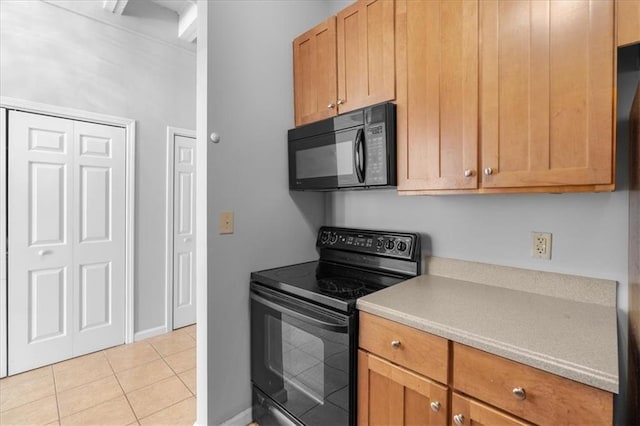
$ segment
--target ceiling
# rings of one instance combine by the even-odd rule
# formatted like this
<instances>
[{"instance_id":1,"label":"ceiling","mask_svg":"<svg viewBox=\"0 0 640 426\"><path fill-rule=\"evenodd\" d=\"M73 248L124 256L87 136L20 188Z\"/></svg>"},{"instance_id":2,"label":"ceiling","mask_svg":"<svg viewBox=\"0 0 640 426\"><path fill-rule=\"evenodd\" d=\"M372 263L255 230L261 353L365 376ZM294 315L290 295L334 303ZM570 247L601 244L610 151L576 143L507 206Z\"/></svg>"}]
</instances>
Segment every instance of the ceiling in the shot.
<instances>
[{"instance_id":1,"label":"ceiling","mask_svg":"<svg viewBox=\"0 0 640 426\"><path fill-rule=\"evenodd\" d=\"M151 0L151 2L175 12L178 25L178 32L177 37L188 42L195 42L197 35L197 5L196 0ZM126 8L128 3L135 0L103 0L103 8L115 14L121 15L126 14Z\"/></svg>"}]
</instances>

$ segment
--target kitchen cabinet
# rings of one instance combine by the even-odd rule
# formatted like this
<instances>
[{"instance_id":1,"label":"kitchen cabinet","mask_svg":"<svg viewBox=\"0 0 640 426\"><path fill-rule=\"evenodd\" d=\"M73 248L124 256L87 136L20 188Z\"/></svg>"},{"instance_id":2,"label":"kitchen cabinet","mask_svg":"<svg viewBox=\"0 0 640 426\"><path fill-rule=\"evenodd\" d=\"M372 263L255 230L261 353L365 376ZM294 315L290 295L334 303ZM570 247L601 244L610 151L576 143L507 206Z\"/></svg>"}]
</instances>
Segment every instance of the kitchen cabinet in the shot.
<instances>
[{"instance_id":1,"label":"kitchen cabinet","mask_svg":"<svg viewBox=\"0 0 640 426\"><path fill-rule=\"evenodd\" d=\"M613 419L613 398L611 393L586 385L460 344L453 343L453 376L452 385L453 389L533 423L540 424L611 424Z\"/></svg>"},{"instance_id":2,"label":"kitchen cabinet","mask_svg":"<svg viewBox=\"0 0 640 426\"><path fill-rule=\"evenodd\" d=\"M360 311L359 332L358 377L358 423L362 425L379 424L446 425L448 413L448 395L447 382L449 362L449 347L448 340Z\"/></svg>"},{"instance_id":3,"label":"kitchen cabinet","mask_svg":"<svg viewBox=\"0 0 640 426\"><path fill-rule=\"evenodd\" d=\"M460 426L476 424L484 425L573 424L613 424L613 395L605 391L433 335L423 331L361 311L359 320L358 389L358 423L362 425L371 424L454 424Z\"/></svg>"},{"instance_id":4,"label":"kitchen cabinet","mask_svg":"<svg viewBox=\"0 0 640 426\"><path fill-rule=\"evenodd\" d=\"M613 190L615 170L614 86L615 78L614 3L595 0L562 1L554 0L506 1L447 1L417 2L398 0L396 9L397 33L398 189L403 194L478 192L483 193L596 191Z\"/></svg>"},{"instance_id":5,"label":"kitchen cabinet","mask_svg":"<svg viewBox=\"0 0 640 426\"><path fill-rule=\"evenodd\" d=\"M488 0L480 3L480 37L482 41L480 55L480 101L481 187L486 188L546 188L550 190L571 191L571 185L591 185L593 190L613 189L614 139L614 2L596 0L564 1L533 0L517 2Z\"/></svg>"},{"instance_id":6,"label":"kitchen cabinet","mask_svg":"<svg viewBox=\"0 0 640 426\"><path fill-rule=\"evenodd\" d=\"M293 42L294 88L295 125L298 126L335 115L335 102L337 90L336 77L336 17L331 17L298 37Z\"/></svg>"},{"instance_id":7,"label":"kitchen cabinet","mask_svg":"<svg viewBox=\"0 0 640 426\"><path fill-rule=\"evenodd\" d=\"M395 99L395 41L394 24L395 20L394 1L388 0L360 0L342 10L337 15L338 99L338 114L378 103Z\"/></svg>"},{"instance_id":8,"label":"kitchen cabinet","mask_svg":"<svg viewBox=\"0 0 640 426\"><path fill-rule=\"evenodd\" d=\"M295 125L298 126L378 103L395 99L395 39L394 24L395 20L394 1L388 0L359 0L332 17L296 38L293 43Z\"/></svg>"},{"instance_id":9,"label":"kitchen cabinet","mask_svg":"<svg viewBox=\"0 0 640 426\"><path fill-rule=\"evenodd\" d=\"M457 393L453 392L451 405L452 409L451 413L452 425L460 426L469 425L488 426L495 425L514 426L529 425L532 423L527 423L521 420L493 408L487 405Z\"/></svg>"},{"instance_id":10,"label":"kitchen cabinet","mask_svg":"<svg viewBox=\"0 0 640 426\"><path fill-rule=\"evenodd\" d=\"M362 425L375 424L384 425L399 424L422 425L447 425L447 387L439 384L413 372L407 370L369 353L359 350L358 355L358 387L359 391L358 408L358 424Z\"/></svg>"},{"instance_id":11,"label":"kitchen cabinet","mask_svg":"<svg viewBox=\"0 0 640 426\"><path fill-rule=\"evenodd\" d=\"M625 46L640 43L640 0L618 0L617 5L617 46Z\"/></svg>"},{"instance_id":12,"label":"kitchen cabinet","mask_svg":"<svg viewBox=\"0 0 640 426\"><path fill-rule=\"evenodd\" d=\"M398 156L398 190L441 189L477 189L478 109L478 3L474 1L454 1L446 0L423 2L396 0L397 74L397 134Z\"/></svg>"}]
</instances>

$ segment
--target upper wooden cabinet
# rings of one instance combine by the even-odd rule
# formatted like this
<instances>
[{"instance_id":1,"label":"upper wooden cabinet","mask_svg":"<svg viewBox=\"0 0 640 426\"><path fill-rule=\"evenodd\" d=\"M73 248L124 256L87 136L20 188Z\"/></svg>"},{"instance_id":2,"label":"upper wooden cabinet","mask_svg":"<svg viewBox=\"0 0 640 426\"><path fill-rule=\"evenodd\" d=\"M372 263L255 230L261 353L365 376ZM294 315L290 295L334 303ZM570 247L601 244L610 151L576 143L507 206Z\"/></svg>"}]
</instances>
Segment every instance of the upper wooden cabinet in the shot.
<instances>
[{"instance_id":1,"label":"upper wooden cabinet","mask_svg":"<svg viewBox=\"0 0 640 426\"><path fill-rule=\"evenodd\" d=\"M295 121L296 126L312 122L335 115L335 106L337 89L336 76L336 17L332 17L296 38L293 43L294 87Z\"/></svg>"},{"instance_id":2,"label":"upper wooden cabinet","mask_svg":"<svg viewBox=\"0 0 640 426\"><path fill-rule=\"evenodd\" d=\"M378 103L395 99L395 65L394 0L359 0L334 16L296 38L293 44L295 126L298 126Z\"/></svg>"},{"instance_id":3,"label":"upper wooden cabinet","mask_svg":"<svg viewBox=\"0 0 640 426\"><path fill-rule=\"evenodd\" d=\"M398 182L399 190L441 189L473 189L477 188L478 110L478 3L474 1L427 1L397 0L396 10L397 66L397 114Z\"/></svg>"},{"instance_id":4,"label":"upper wooden cabinet","mask_svg":"<svg viewBox=\"0 0 640 426\"><path fill-rule=\"evenodd\" d=\"M623 46L640 43L640 0L618 0L617 7L617 42L618 46Z\"/></svg>"},{"instance_id":5,"label":"upper wooden cabinet","mask_svg":"<svg viewBox=\"0 0 640 426\"><path fill-rule=\"evenodd\" d=\"M482 42L480 56L480 128L482 188L553 187L575 185L609 185L613 183L614 139L614 2L597 0L563 1L554 0L508 1L480 1L480 29Z\"/></svg>"},{"instance_id":6,"label":"upper wooden cabinet","mask_svg":"<svg viewBox=\"0 0 640 426\"><path fill-rule=\"evenodd\" d=\"M597 0L445 1L428 1L398 0L396 9L398 149L398 182L401 193L411 194L465 191L480 192L551 192L612 190L614 179L614 85L615 79L614 2Z\"/></svg>"},{"instance_id":7,"label":"upper wooden cabinet","mask_svg":"<svg viewBox=\"0 0 640 426\"><path fill-rule=\"evenodd\" d=\"M338 92L338 113L342 113L395 98L395 70L394 0L360 0L337 13Z\"/></svg>"}]
</instances>

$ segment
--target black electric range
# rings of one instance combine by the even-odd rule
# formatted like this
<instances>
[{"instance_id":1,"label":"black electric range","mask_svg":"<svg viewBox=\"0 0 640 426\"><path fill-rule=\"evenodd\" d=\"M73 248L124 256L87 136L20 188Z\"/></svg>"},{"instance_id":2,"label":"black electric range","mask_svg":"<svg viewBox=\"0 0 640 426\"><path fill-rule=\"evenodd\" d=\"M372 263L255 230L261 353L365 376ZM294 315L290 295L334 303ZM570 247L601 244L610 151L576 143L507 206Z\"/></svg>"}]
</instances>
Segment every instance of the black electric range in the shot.
<instances>
[{"instance_id":1,"label":"black electric range","mask_svg":"<svg viewBox=\"0 0 640 426\"><path fill-rule=\"evenodd\" d=\"M251 373L253 388L253 417L259 424L336 425L356 424L357 323L356 300L360 297L393 285L420 274L421 243L419 234L412 233L329 227L322 227L317 234L316 247L319 253L319 260L255 272L251 273Z\"/></svg>"}]
</instances>

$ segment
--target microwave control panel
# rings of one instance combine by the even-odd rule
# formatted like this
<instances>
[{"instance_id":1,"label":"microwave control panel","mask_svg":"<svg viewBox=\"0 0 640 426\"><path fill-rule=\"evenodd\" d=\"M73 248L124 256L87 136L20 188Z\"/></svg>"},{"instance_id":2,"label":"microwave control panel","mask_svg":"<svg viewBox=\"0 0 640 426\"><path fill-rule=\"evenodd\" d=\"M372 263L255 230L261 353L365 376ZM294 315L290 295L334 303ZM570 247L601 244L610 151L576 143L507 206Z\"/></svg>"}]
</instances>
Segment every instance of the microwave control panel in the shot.
<instances>
[{"instance_id":1,"label":"microwave control panel","mask_svg":"<svg viewBox=\"0 0 640 426\"><path fill-rule=\"evenodd\" d=\"M367 185L383 185L387 184L387 151L386 130L384 122L379 123L373 123L367 126L365 131L366 151L366 163L365 181Z\"/></svg>"}]
</instances>

